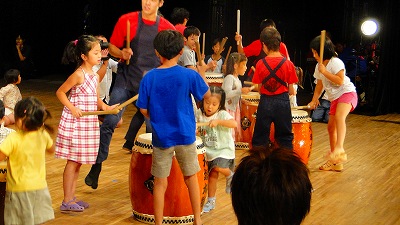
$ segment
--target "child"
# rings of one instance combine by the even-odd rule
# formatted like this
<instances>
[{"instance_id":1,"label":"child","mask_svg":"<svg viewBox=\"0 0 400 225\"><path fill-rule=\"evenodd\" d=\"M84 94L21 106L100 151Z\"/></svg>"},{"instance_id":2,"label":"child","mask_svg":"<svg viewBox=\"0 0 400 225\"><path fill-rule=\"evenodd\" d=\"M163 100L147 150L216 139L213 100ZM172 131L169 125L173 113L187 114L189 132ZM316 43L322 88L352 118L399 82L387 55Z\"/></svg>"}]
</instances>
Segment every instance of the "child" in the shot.
<instances>
[{"instance_id":1,"label":"child","mask_svg":"<svg viewBox=\"0 0 400 225\"><path fill-rule=\"evenodd\" d=\"M78 40L69 42L65 49L62 61L63 63L76 62L79 66L74 73L69 76L56 92L57 97L64 106L60 121L56 142L56 157L59 158L67 159L63 177L64 200L59 208L63 211L76 211L80 212L88 207L88 203L81 201L77 201L74 195L80 168L82 164L94 164L98 153L99 141L100 137L98 116L94 115L86 116L82 117L82 112L87 111L96 111L97 109L108 110L115 107L106 105L98 96L98 88L99 76L92 71L93 66L100 63L101 59L101 51L99 42L95 37L88 35L82 35ZM66 96L69 91L69 97Z\"/></svg>"},{"instance_id":2,"label":"child","mask_svg":"<svg viewBox=\"0 0 400 225\"><path fill-rule=\"evenodd\" d=\"M222 67L224 63L225 59L220 53L224 51L224 49L221 45L221 41L223 41L219 38L218 38L213 41L212 51L213 49L213 54L209 55L205 57L205 61L207 64L213 61L216 63L216 66L214 70L208 70L211 72L218 73L222 73Z\"/></svg>"},{"instance_id":3,"label":"child","mask_svg":"<svg viewBox=\"0 0 400 225\"><path fill-rule=\"evenodd\" d=\"M45 151L54 153L54 146L52 138L48 132L52 133L53 129L45 123L46 119L51 118L50 114L39 100L34 97L28 97L18 102L15 107L15 124L18 131L10 133L0 146L0 160L4 160L8 156L6 192L4 214L4 220L5 224L41 224L47 221L54 219L54 214L51 197L48 188L46 180Z\"/></svg>"},{"instance_id":4,"label":"child","mask_svg":"<svg viewBox=\"0 0 400 225\"><path fill-rule=\"evenodd\" d=\"M190 95L193 95L197 99L208 98L210 94L208 86L205 80L205 75L206 65L198 66L202 76L195 71L178 66L177 62L184 46L184 41L182 36L178 31L170 30L165 30L158 33L154 41L154 45L157 55L160 59L162 65L155 69L150 70L143 78L140 84L139 97L136 104L143 115L150 119L153 130L152 134L153 156L151 173L155 177L153 193L154 199L154 216L156 225L161 225L163 220L164 198L168 183L167 178L170 172L172 160L175 150L175 155L178 161L184 177L185 182L188 188L194 217L194 224L201 224L201 219L200 192L196 173L200 170L195 142L196 139L195 134L196 127L192 101ZM174 86L180 88L170 88Z\"/></svg>"},{"instance_id":5,"label":"child","mask_svg":"<svg viewBox=\"0 0 400 225\"><path fill-rule=\"evenodd\" d=\"M331 101L331 105L329 114L328 129L330 145L330 149L327 155L327 161L318 169L329 171L341 171L343 168L343 162L348 159L343 146L346 133L346 125L345 121L347 116L357 105L358 100L355 87L348 77L346 76L344 63L338 58L337 58L334 46L330 39L327 36L324 45L324 54L322 57L323 62L316 65L314 75L317 80L317 82L312 100L308 105L314 110L319 104L318 98L321 94L322 90L325 90L328 96L328 100ZM320 48L320 36L317 36L311 41L310 46L314 58L319 62L321 58L319 54Z\"/></svg>"},{"instance_id":6,"label":"child","mask_svg":"<svg viewBox=\"0 0 400 225\"><path fill-rule=\"evenodd\" d=\"M7 84L6 86L1 88L0 91L0 100L4 101L5 109L4 126L7 126L15 123L14 114L14 108L17 102L21 100L22 98L20 91L17 85L21 83L21 76L19 70L15 69L10 69L5 73L4 78Z\"/></svg>"},{"instance_id":7,"label":"child","mask_svg":"<svg viewBox=\"0 0 400 225\"><path fill-rule=\"evenodd\" d=\"M257 114L252 143L253 146L266 146L270 144L269 135L270 137L270 126L273 121L275 129L275 139L280 146L289 149L293 149L292 117L289 96L294 94L293 84L298 81L293 63L285 58L279 51L279 47L281 42L281 37L278 31L274 28L267 27L261 32L260 39L263 46L263 50L267 56L257 62L254 76L252 82L258 85L258 90L260 90L260 101L257 110Z\"/></svg>"},{"instance_id":8,"label":"child","mask_svg":"<svg viewBox=\"0 0 400 225\"><path fill-rule=\"evenodd\" d=\"M234 167L235 151L234 139L232 137L232 128L237 128L237 123L234 119L225 109L225 98L226 98L224 90L220 87L216 86L210 86L211 97L204 99L200 102L200 109L196 112L197 122L206 122L210 125L201 127L199 131L205 145L208 164L209 175L208 194L208 200L203 208L203 212L208 212L216 207L216 193L218 177L219 173L223 174L226 178L226 187L225 192L230 194L230 184L232 179Z\"/></svg>"},{"instance_id":9,"label":"child","mask_svg":"<svg viewBox=\"0 0 400 225\"><path fill-rule=\"evenodd\" d=\"M238 225L259 225L270 224L300 225L303 220L310 211L310 207L312 192L312 185L309 176L309 171L307 167L294 152L281 148L263 148L253 148L247 156L243 157L237 168L233 177L231 186L232 192L232 205L238 220Z\"/></svg>"},{"instance_id":10,"label":"child","mask_svg":"<svg viewBox=\"0 0 400 225\"><path fill-rule=\"evenodd\" d=\"M196 67L196 55L194 50L196 49L196 42L199 42L200 30L196 27L192 26L188 26L184 31L185 44L182 55L179 57L178 64L187 68L189 68L199 72L197 68ZM205 70L214 70L216 66L215 62L213 61L212 61L207 64L207 69ZM198 61L202 61L204 59L197 59Z\"/></svg>"},{"instance_id":11,"label":"child","mask_svg":"<svg viewBox=\"0 0 400 225\"><path fill-rule=\"evenodd\" d=\"M4 104L2 100L0 100L0 133L0 145L4 140L10 133L14 131L13 129L8 128L4 126L5 121L5 109Z\"/></svg>"},{"instance_id":12,"label":"child","mask_svg":"<svg viewBox=\"0 0 400 225\"><path fill-rule=\"evenodd\" d=\"M240 114L240 103L241 93L246 94L251 91L250 87L246 87L242 88L242 84L238 77L239 75L243 76L247 68L246 63L247 65L247 57L242 53L238 53L236 52L229 55L227 60L227 74L224 79L222 87L226 94L226 102L225 100L226 111L236 120L237 124L241 124L240 119L241 121ZM232 135L235 141L241 139L240 127L236 127L238 128L232 129Z\"/></svg>"}]
</instances>

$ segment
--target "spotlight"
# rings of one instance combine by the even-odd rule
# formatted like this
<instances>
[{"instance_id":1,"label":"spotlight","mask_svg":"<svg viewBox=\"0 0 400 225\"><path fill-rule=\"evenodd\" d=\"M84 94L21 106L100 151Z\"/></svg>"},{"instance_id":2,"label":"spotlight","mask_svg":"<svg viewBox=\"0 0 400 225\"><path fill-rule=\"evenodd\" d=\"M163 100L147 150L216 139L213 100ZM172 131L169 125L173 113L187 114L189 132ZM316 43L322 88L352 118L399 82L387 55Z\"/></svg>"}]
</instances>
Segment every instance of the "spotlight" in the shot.
<instances>
[{"instance_id":1,"label":"spotlight","mask_svg":"<svg viewBox=\"0 0 400 225\"><path fill-rule=\"evenodd\" d=\"M374 20L367 20L362 23L361 28L362 33L367 36L371 36L377 33L378 29L378 23Z\"/></svg>"}]
</instances>

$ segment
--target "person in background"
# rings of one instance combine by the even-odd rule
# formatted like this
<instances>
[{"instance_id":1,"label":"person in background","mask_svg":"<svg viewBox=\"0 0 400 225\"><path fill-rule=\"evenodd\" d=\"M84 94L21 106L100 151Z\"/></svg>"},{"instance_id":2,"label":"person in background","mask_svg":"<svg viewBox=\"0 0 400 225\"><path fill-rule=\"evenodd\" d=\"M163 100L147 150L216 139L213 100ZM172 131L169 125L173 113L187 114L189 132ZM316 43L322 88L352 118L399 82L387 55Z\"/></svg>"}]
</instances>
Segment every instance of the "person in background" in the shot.
<instances>
[{"instance_id":1,"label":"person in background","mask_svg":"<svg viewBox=\"0 0 400 225\"><path fill-rule=\"evenodd\" d=\"M190 16L190 15L189 11L184 8L180 8L176 7L177 8L174 8L171 14L170 19L171 23L175 26L176 30L177 30L183 35L188 21Z\"/></svg>"},{"instance_id":2,"label":"person in background","mask_svg":"<svg viewBox=\"0 0 400 225\"><path fill-rule=\"evenodd\" d=\"M23 78L27 80L33 78L34 78L34 69L35 71L34 63L32 57L32 51L30 46L26 44L25 45L25 40L20 36L22 35L18 35L16 39L16 48L15 46L13 57L14 55L14 67L16 67L21 73L22 78Z\"/></svg>"},{"instance_id":3,"label":"person in background","mask_svg":"<svg viewBox=\"0 0 400 225\"><path fill-rule=\"evenodd\" d=\"M213 49L213 54L209 55L206 56L204 60L206 64L211 63L209 62L214 61L216 65L215 69L213 70L207 70L210 72L218 73L222 73L222 67L225 61L225 57L223 57L220 53L224 51L224 48L221 49L221 43L222 39L220 38L216 38L213 42L212 51Z\"/></svg>"},{"instance_id":4,"label":"person in background","mask_svg":"<svg viewBox=\"0 0 400 225\"><path fill-rule=\"evenodd\" d=\"M154 39L159 31L170 29L175 30L174 26L164 18L158 15L159 8L163 6L165 0L154 0L152 1L142 0L142 10L125 14L118 19L110 39L109 47L109 51L112 56L122 59L118 66L117 74L109 102L110 105L123 103L138 94L140 83L144 75L150 70L159 66L160 62L159 58L156 56L153 44ZM103 161L107 159L112 136L117 125L121 119L126 107L115 115L106 115L100 129L100 145L98 151L98 156L95 163L88 174L85 179L85 183L95 189L98 187L98 181L102 166ZM121 148L131 152L133 148L135 137L146 119L138 109L131 121L125 136L125 142ZM127 21L130 21L130 48L126 48ZM150 123L146 123L146 131L150 133L151 129ZM128 66L126 61L130 61Z\"/></svg>"},{"instance_id":5,"label":"person in background","mask_svg":"<svg viewBox=\"0 0 400 225\"><path fill-rule=\"evenodd\" d=\"M4 74L4 78L6 82L6 86L5 86L0 89L0 100L4 101L5 109L5 116L3 122L4 120L4 126L7 126L15 123L14 112L14 108L17 102L21 100L22 96L20 90L17 85L21 83L22 77L21 79L20 71L16 69L10 69Z\"/></svg>"},{"instance_id":6,"label":"person in background","mask_svg":"<svg viewBox=\"0 0 400 225\"><path fill-rule=\"evenodd\" d=\"M309 176L309 171L307 167L294 152L283 148L262 147L260 148L254 148L248 152L248 155L242 158L236 169L231 183L232 199L232 205L238 220L238 225L300 225L303 220L310 211L310 207L312 192L312 185Z\"/></svg>"},{"instance_id":7,"label":"person in background","mask_svg":"<svg viewBox=\"0 0 400 225\"><path fill-rule=\"evenodd\" d=\"M52 202L46 179L46 152L50 153L54 153L54 142L50 135L55 130L45 122L51 117L50 112L46 110L44 104L34 97L29 97L23 99L16 104L15 109L15 118L17 131L10 133L4 141L0 145L0 161L4 160L7 156L8 159L6 181L6 189L4 213L4 224L8 225L15 224L42 224L50 220L54 219L54 211L52 207Z\"/></svg>"}]
</instances>

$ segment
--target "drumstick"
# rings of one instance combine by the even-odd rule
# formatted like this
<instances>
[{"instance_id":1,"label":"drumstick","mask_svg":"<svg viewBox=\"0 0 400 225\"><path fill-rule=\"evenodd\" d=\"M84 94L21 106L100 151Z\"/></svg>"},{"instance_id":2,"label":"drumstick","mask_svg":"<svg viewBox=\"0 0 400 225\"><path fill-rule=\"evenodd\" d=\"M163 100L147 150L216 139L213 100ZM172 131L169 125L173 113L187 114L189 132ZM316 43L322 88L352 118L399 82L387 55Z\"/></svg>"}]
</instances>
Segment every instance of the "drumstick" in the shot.
<instances>
[{"instance_id":1,"label":"drumstick","mask_svg":"<svg viewBox=\"0 0 400 225\"><path fill-rule=\"evenodd\" d=\"M323 63L323 59L324 49L325 41L326 31L324 30L321 31L320 46L320 55L319 53L320 58L319 63L323 64L321 63Z\"/></svg>"},{"instance_id":2,"label":"drumstick","mask_svg":"<svg viewBox=\"0 0 400 225\"><path fill-rule=\"evenodd\" d=\"M198 122L197 124L196 122L196 127L203 126L208 126L209 124L209 122Z\"/></svg>"},{"instance_id":3,"label":"drumstick","mask_svg":"<svg viewBox=\"0 0 400 225\"><path fill-rule=\"evenodd\" d=\"M308 109L312 108L308 105L304 106L299 106L291 107L292 110L298 110L304 109Z\"/></svg>"},{"instance_id":4,"label":"drumstick","mask_svg":"<svg viewBox=\"0 0 400 225\"><path fill-rule=\"evenodd\" d=\"M251 66L251 68L253 71L254 73L256 70L254 66L253 66Z\"/></svg>"},{"instance_id":5,"label":"drumstick","mask_svg":"<svg viewBox=\"0 0 400 225\"><path fill-rule=\"evenodd\" d=\"M207 34L203 33L203 37L202 50L202 54L205 55L205 35Z\"/></svg>"},{"instance_id":6,"label":"drumstick","mask_svg":"<svg viewBox=\"0 0 400 225\"><path fill-rule=\"evenodd\" d=\"M114 114L118 114L120 110L116 108L112 110L98 111L92 111L82 112L82 116L95 115L99 115Z\"/></svg>"},{"instance_id":7,"label":"drumstick","mask_svg":"<svg viewBox=\"0 0 400 225\"><path fill-rule=\"evenodd\" d=\"M244 81L244 84L254 86L252 85L256 85L254 84L250 81Z\"/></svg>"},{"instance_id":8,"label":"drumstick","mask_svg":"<svg viewBox=\"0 0 400 225\"><path fill-rule=\"evenodd\" d=\"M195 41L196 47L196 54L198 59L199 65L200 66L202 66L202 59L200 51L200 45L198 41Z\"/></svg>"},{"instance_id":9,"label":"drumstick","mask_svg":"<svg viewBox=\"0 0 400 225\"><path fill-rule=\"evenodd\" d=\"M230 46L228 50L228 52L225 59L224 64L226 66L228 59L229 56L232 48L232 46Z\"/></svg>"},{"instance_id":10,"label":"drumstick","mask_svg":"<svg viewBox=\"0 0 400 225\"><path fill-rule=\"evenodd\" d=\"M127 20L127 28L126 43L126 48L128 48L129 50L130 46L130 22L131 21ZM130 59L129 58L126 62L126 65L130 65L129 64Z\"/></svg>"},{"instance_id":11,"label":"drumstick","mask_svg":"<svg viewBox=\"0 0 400 225\"><path fill-rule=\"evenodd\" d=\"M221 54L224 48L224 46L228 38L229 37L225 37L221 40L219 54Z\"/></svg>"},{"instance_id":12,"label":"drumstick","mask_svg":"<svg viewBox=\"0 0 400 225\"><path fill-rule=\"evenodd\" d=\"M240 32L240 10L237 10L237 33L239 36ZM239 41L237 41L237 45L239 45Z\"/></svg>"},{"instance_id":13,"label":"drumstick","mask_svg":"<svg viewBox=\"0 0 400 225\"><path fill-rule=\"evenodd\" d=\"M257 84L253 85L250 87L250 91L252 91L255 87L256 89L256 85Z\"/></svg>"},{"instance_id":14,"label":"drumstick","mask_svg":"<svg viewBox=\"0 0 400 225\"><path fill-rule=\"evenodd\" d=\"M94 111L82 112L83 117L84 116L89 115L102 115L111 114L115 114L119 113L120 110L124 107L136 100L137 100L138 96L139 95L135 95L135 96L129 99L123 103L119 105L115 108L111 110L99 111Z\"/></svg>"}]
</instances>

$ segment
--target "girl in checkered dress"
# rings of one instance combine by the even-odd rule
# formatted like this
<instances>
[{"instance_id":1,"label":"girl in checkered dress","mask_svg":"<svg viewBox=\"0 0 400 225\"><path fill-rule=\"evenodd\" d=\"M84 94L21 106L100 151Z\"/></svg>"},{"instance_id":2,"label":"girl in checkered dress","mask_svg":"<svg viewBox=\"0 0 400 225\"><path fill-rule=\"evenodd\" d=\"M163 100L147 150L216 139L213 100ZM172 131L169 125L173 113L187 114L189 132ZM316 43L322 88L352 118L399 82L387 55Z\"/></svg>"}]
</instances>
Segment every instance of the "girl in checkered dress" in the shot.
<instances>
[{"instance_id":1,"label":"girl in checkered dress","mask_svg":"<svg viewBox=\"0 0 400 225\"><path fill-rule=\"evenodd\" d=\"M92 71L92 67L101 62L101 50L99 42L95 37L88 35L83 35L78 40L72 41L65 48L62 62L66 64L73 62L77 62L78 67L59 88L56 93L57 97L64 106L60 121L56 142L56 152L55 157L67 160L63 176L64 199L60 207L61 211L76 211L80 212L89 206L88 202L78 201L75 196L75 190L80 168L82 164L94 164L96 160L97 156L100 138L98 117L96 115L82 116L82 112L88 111L105 110L109 110L115 107L106 105L98 96L98 90L99 76ZM66 95L69 91L69 96Z\"/></svg>"}]
</instances>

